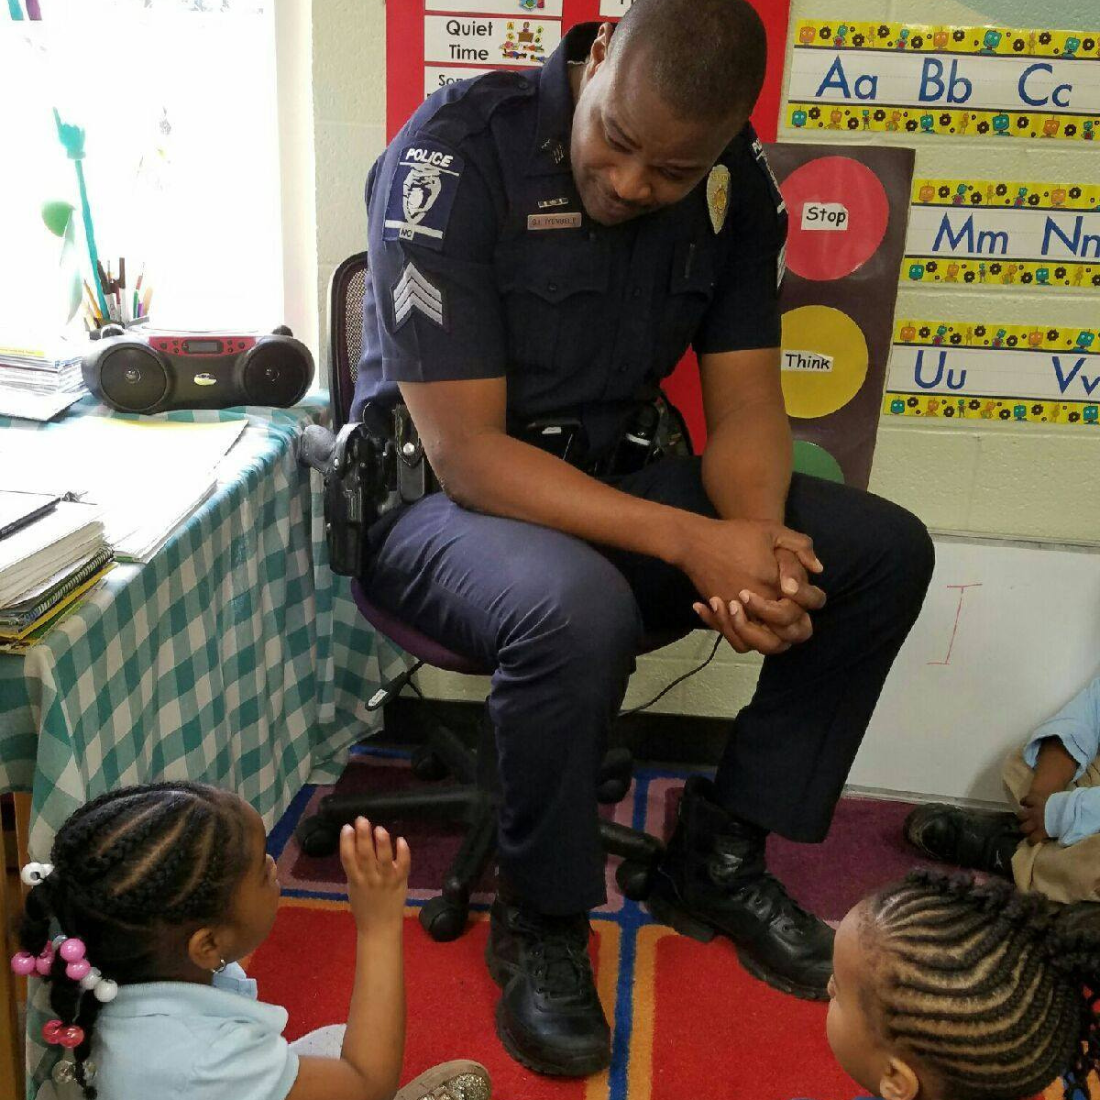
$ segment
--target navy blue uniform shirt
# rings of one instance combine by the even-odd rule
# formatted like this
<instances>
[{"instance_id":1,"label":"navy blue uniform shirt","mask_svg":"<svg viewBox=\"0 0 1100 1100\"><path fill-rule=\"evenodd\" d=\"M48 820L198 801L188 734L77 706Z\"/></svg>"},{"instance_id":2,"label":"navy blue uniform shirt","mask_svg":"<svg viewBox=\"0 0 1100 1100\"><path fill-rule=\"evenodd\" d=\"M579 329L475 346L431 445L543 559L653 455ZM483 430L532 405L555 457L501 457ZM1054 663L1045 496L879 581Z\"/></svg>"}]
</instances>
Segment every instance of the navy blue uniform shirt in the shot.
<instances>
[{"instance_id":1,"label":"navy blue uniform shirt","mask_svg":"<svg viewBox=\"0 0 1100 1100\"><path fill-rule=\"evenodd\" d=\"M369 277L364 304L364 338L352 415L357 418L368 399L384 406L397 399L397 382L507 377L508 430L514 433L531 420L551 416L579 416L596 454L613 442L624 416L638 398L672 371L690 343L699 354L779 346L780 335L777 287L787 216L751 126L738 135L719 159L731 173L728 215L716 234L708 210L705 179L677 204L618 226L600 226L585 215L572 177L569 158L573 103L567 64L586 58L599 24L572 28L543 68L522 73L500 72L448 85L426 99L371 169L367 182Z\"/></svg>"}]
</instances>

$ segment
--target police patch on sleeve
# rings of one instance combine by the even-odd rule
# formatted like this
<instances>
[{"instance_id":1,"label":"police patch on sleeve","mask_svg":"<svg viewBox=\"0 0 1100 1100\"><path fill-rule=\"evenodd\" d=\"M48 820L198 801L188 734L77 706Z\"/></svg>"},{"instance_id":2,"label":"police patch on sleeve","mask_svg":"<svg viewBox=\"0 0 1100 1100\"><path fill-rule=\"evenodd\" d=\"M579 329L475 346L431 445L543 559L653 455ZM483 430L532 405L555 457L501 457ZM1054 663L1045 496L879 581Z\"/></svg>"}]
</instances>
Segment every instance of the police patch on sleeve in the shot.
<instances>
[{"instance_id":1,"label":"police patch on sleeve","mask_svg":"<svg viewBox=\"0 0 1100 1100\"><path fill-rule=\"evenodd\" d=\"M441 250L450 213L456 196L463 164L461 157L437 142L422 139L404 148L390 184L383 233L383 241L399 240Z\"/></svg>"}]
</instances>

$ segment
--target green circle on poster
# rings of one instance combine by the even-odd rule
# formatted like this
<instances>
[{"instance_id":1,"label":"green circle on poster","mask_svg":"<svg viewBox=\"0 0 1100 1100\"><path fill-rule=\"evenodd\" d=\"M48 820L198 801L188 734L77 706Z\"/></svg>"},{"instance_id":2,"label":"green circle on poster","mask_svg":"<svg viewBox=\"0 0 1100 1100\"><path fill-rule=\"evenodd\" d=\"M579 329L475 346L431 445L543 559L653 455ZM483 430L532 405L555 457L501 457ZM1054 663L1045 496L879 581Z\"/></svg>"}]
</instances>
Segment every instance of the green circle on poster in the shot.
<instances>
[{"instance_id":1,"label":"green circle on poster","mask_svg":"<svg viewBox=\"0 0 1100 1100\"><path fill-rule=\"evenodd\" d=\"M796 440L793 446L793 466L797 472L843 484L845 479L841 467L832 455L822 447L808 441Z\"/></svg>"}]
</instances>

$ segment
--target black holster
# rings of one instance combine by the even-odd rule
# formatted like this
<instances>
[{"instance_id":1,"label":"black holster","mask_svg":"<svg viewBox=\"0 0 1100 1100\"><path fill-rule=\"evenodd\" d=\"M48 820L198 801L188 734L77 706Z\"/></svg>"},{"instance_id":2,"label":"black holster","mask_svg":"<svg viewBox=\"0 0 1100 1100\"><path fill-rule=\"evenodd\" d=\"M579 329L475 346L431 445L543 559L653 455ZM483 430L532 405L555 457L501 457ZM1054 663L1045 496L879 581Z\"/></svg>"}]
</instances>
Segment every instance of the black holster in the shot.
<instances>
[{"instance_id":1,"label":"black holster","mask_svg":"<svg viewBox=\"0 0 1100 1100\"><path fill-rule=\"evenodd\" d=\"M399 404L384 414L372 409L360 422L346 424L337 434L314 424L305 430L300 450L300 462L322 473L324 480L324 507L326 538L331 569L340 575L364 576L368 562L370 528L382 517L397 507L414 502L438 487L423 451L422 444L406 408ZM393 428L386 431L386 420Z\"/></svg>"}]
</instances>

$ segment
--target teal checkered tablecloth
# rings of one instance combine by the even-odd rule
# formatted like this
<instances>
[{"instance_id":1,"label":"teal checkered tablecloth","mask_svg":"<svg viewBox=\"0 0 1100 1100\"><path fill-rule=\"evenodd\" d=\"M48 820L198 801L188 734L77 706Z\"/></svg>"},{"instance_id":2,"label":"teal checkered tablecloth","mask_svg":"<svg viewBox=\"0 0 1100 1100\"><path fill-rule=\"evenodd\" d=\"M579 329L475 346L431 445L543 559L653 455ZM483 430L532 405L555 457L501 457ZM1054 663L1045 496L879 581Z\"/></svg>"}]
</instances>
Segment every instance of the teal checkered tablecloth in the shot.
<instances>
[{"instance_id":1,"label":"teal checkered tablecloth","mask_svg":"<svg viewBox=\"0 0 1100 1100\"><path fill-rule=\"evenodd\" d=\"M194 778L234 790L254 805L270 828L305 782L333 782L342 769L350 746L380 725L363 705L383 680L403 670L405 655L374 633L355 608L347 580L327 569L320 479L297 465L298 442L304 427L327 417L327 396L318 393L294 409L167 414L170 418L217 419L248 416L245 432L220 465L218 489L147 564L117 566L76 611L24 654L0 654L0 791L32 792L31 857L46 860L55 830L82 802L116 786L165 778ZM111 415L87 398L69 415ZM30 1035L36 1039L38 1012L32 1010ZM52 1058L42 1061L35 1076L41 1081Z\"/></svg>"}]
</instances>

